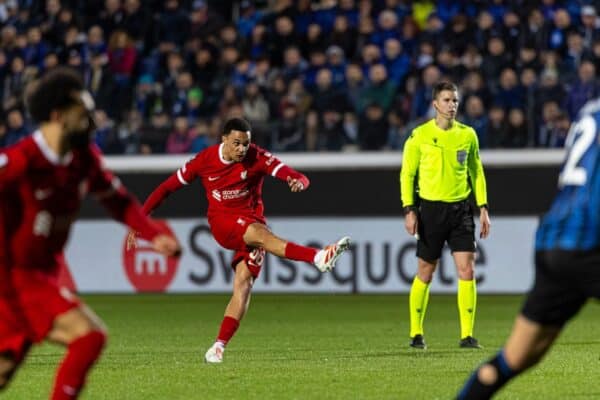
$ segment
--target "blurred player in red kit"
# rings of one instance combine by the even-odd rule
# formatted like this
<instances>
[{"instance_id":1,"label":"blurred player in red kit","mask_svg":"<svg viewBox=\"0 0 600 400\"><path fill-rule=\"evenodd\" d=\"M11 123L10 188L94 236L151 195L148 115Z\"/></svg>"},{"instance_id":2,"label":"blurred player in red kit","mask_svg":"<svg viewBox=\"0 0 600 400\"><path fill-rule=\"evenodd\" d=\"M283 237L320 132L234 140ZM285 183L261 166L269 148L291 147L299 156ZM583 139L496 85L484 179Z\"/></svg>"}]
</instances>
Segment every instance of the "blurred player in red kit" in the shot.
<instances>
[{"instance_id":1,"label":"blurred player in red kit","mask_svg":"<svg viewBox=\"0 0 600 400\"><path fill-rule=\"evenodd\" d=\"M155 250L169 256L178 254L180 248L176 239L164 233L143 213L141 205L121 186L118 179L102 167L99 151L89 141L95 126L91 117L94 105L79 76L69 69L57 68L31 84L26 90L26 102L30 114L40 128L14 146L0 150L0 388L4 388L25 357L31 345L46 340L63 345L67 348L65 356L58 368L50 399L77 399L88 373L104 347L106 334L102 321L84 304L66 289L58 286L58 273L64 262L63 251L73 222L85 193L91 193L109 210L113 218L130 226L151 242Z\"/></svg>"},{"instance_id":2,"label":"blurred player in red kit","mask_svg":"<svg viewBox=\"0 0 600 400\"><path fill-rule=\"evenodd\" d=\"M270 175L287 183L292 192L299 192L307 189L309 185L308 178L284 164L269 152L251 143L251 126L245 119L233 118L225 122L222 133L222 143L209 147L198 154L155 189L144 203L144 210L149 214L171 193L187 185L196 178L200 178L208 200L207 218L214 238L220 245L235 252L231 264L235 272L232 296L226 310L216 341L205 354L205 361L211 363L221 363L225 346L235 333L249 305L252 286L259 274L266 252L292 260L303 261L314 265L322 272L330 271L338 258L349 246L349 237L344 237L323 249L307 247L280 238L271 232L266 223L262 198L263 176ZM135 233L130 235L130 244L134 243Z\"/></svg>"}]
</instances>

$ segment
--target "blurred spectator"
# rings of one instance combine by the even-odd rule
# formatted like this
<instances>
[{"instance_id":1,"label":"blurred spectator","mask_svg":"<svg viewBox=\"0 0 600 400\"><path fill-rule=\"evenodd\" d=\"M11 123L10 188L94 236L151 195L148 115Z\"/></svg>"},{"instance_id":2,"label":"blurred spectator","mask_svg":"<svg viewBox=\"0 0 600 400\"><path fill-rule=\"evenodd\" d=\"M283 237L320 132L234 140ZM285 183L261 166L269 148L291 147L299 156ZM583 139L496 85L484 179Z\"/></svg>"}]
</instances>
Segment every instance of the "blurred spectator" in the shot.
<instances>
[{"instance_id":1,"label":"blurred spectator","mask_svg":"<svg viewBox=\"0 0 600 400\"><path fill-rule=\"evenodd\" d=\"M360 96L364 91L366 87L366 81L364 78L363 71L359 65L355 63L347 65L345 78L346 80L346 91L349 102L354 111L358 111L360 103Z\"/></svg>"},{"instance_id":2,"label":"blurred spectator","mask_svg":"<svg viewBox=\"0 0 600 400\"><path fill-rule=\"evenodd\" d=\"M502 19L503 23L503 31L502 36L509 52L514 56L518 53L519 45L519 39L521 35L522 28L520 18L515 10L507 10L507 12L503 15Z\"/></svg>"},{"instance_id":3,"label":"blurred spectator","mask_svg":"<svg viewBox=\"0 0 600 400\"><path fill-rule=\"evenodd\" d=\"M349 25L348 18L344 15L337 15L335 19L333 30L330 36L330 43L341 48L348 59L352 59L356 52L356 47L358 35L357 30Z\"/></svg>"},{"instance_id":4,"label":"blurred spectator","mask_svg":"<svg viewBox=\"0 0 600 400\"><path fill-rule=\"evenodd\" d=\"M488 120L482 99L475 95L472 95L465 99L466 106L465 107L465 114L463 120L464 123L472 127L478 136L480 148L485 148L489 147L489 141L487 135L487 130Z\"/></svg>"},{"instance_id":5,"label":"blurred spectator","mask_svg":"<svg viewBox=\"0 0 600 400\"><path fill-rule=\"evenodd\" d=\"M432 93L433 85L439 81L441 77L441 75L438 67L432 65L425 68L422 73L422 80L415 93L412 103L410 118L412 120L421 119L434 114L431 111Z\"/></svg>"},{"instance_id":6,"label":"blurred spectator","mask_svg":"<svg viewBox=\"0 0 600 400\"><path fill-rule=\"evenodd\" d=\"M103 54L107 52L107 45L105 41L103 29L98 25L94 25L89 28L87 36L87 40L85 44L85 54L91 55L92 54Z\"/></svg>"},{"instance_id":7,"label":"blurred spectator","mask_svg":"<svg viewBox=\"0 0 600 400\"><path fill-rule=\"evenodd\" d=\"M540 9L532 8L527 17L527 22L524 26L520 40L521 43L528 43L534 48L541 50L545 50L547 48L549 41L548 37L549 35L549 28L545 23L543 14Z\"/></svg>"},{"instance_id":8,"label":"blurred spectator","mask_svg":"<svg viewBox=\"0 0 600 400\"><path fill-rule=\"evenodd\" d=\"M389 123L385 111L380 104L376 102L368 103L360 116L358 128L358 136L360 148L366 150L380 150L387 144L389 132Z\"/></svg>"},{"instance_id":9,"label":"blurred spectator","mask_svg":"<svg viewBox=\"0 0 600 400\"><path fill-rule=\"evenodd\" d=\"M403 52L402 44L398 39L390 38L385 41L384 45L383 58L386 68L389 73L389 77L390 81L397 85L403 84L405 77L409 73L411 65L410 64L410 59L409 55Z\"/></svg>"},{"instance_id":10,"label":"blurred spectator","mask_svg":"<svg viewBox=\"0 0 600 400\"><path fill-rule=\"evenodd\" d=\"M573 29L571 18L568 12L564 9L560 8L554 12L553 20L553 24L550 29L549 36L549 48L555 50L562 55L565 53L567 45L567 35L569 31Z\"/></svg>"},{"instance_id":11,"label":"blurred spectator","mask_svg":"<svg viewBox=\"0 0 600 400\"><path fill-rule=\"evenodd\" d=\"M166 152L169 154L181 154L190 152L192 142L194 138L189 126L187 118L181 116L174 119L174 128L167 138L166 147Z\"/></svg>"},{"instance_id":12,"label":"blurred spectator","mask_svg":"<svg viewBox=\"0 0 600 400\"><path fill-rule=\"evenodd\" d=\"M166 0L164 3L164 10L159 16L157 33L158 41L171 43L180 48L184 43L189 34L190 28L190 20L183 9L181 8L178 0ZM195 0L193 6L196 9L207 8L206 3L202 0Z\"/></svg>"},{"instance_id":13,"label":"blurred spectator","mask_svg":"<svg viewBox=\"0 0 600 400\"><path fill-rule=\"evenodd\" d=\"M485 83L481 72L477 70L474 70L468 73L467 73L463 81L463 84L461 88L461 94L463 97L465 99L473 95L479 97L483 102L484 106L488 107L491 102L491 95L489 89ZM464 108L465 102L459 103L461 108L460 111Z\"/></svg>"},{"instance_id":14,"label":"blurred spectator","mask_svg":"<svg viewBox=\"0 0 600 400\"><path fill-rule=\"evenodd\" d=\"M554 145L557 141L555 123L561 111L557 102L553 100L549 100L542 104L542 115L536 143L539 147L554 147Z\"/></svg>"},{"instance_id":15,"label":"blurred spectator","mask_svg":"<svg viewBox=\"0 0 600 400\"><path fill-rule=\"evenodd\" d=\"M506 47L504 42L501 37L491 37L487 46L488 54L483 57L481 68L483 72L485 80L492 90L498 83L498 79L502 70L509 67L512 62L512 55L506 51Z\"/></svg>"},{"instance_id":16,"label":"blurred spectator","mask_svg":"<svg viewBox=\"0 0 600 400\"><path fill-rule=\"evenodd\" d=\"M244 117L249 120L253 127L253 136L252 140L259 145L265 147L270 140L267 138L268 134L268 123L270 115L269 107L268 103L261 92L257 82L249 82L245 87L245 92L241 102Z\"/></svg>"},{"instance_id":17,"label":"blurred spectator","mask_svg":"<svg viewBox=\"0 0 600 400\"><path fill-rule=\"evenodd\" d=\"M473 42L474 38L473 32L467 17L462 14L456 14L451 19L444 35L453 39L449 41L450 51L457 54L462 54L468 45ZM518 17L517 22L518 24Z\"/></svg>"},{"instance_id":18,"label":"blurred spectator","mask_svg":"<svg viewBox=\"0 0 600 400\"><path fill-rule=\"evenodd\" d=\"M285 48L292 45L298 46L299 41L294 30L294 24L291 18L287 16L281 16L275 19L272 33L269 38L269 43L270 49L269 53L274 65L280 67L283 63L283 53Z\"/></svg>"},{"instance_id":19,"label":"blurred spectator","mask_svg":"<svg viewBox=\"0 0 600 400\"><path fill-rule=\"evenodd\" d=\"M393 81L388 80L386 67L382 64L376 64L371 67L369 71L369 81L360 95L360 98L358 104L358 112L360 113L364 112L368 104L376 103L387 113L396 93L397 86Z\"/></svg>"},{"instance_id":20,"label":"blurred spectator","mask_svg":"<svg viewBox=\"0 0 600 400\"><path fill-rule=\"evenodd\" d=\"M149 35L149 29L151 25L151 16L147 9L143 7L140 0L124 0L122 16L122 27L125 29L139 51L145 52L145 43L152 45L152 39Z\"/></svg>"},{"instance_id":21,"label":"blurred spectator","mask_svg":"<svg viewBox=\"0 0 600 400\"><path fill-rule=\"evenodd\" d=\"M213 144L209 137L209 127L205 120L199 120L195 125L191 131L192 141L189 151L191 153L197 153L203 150Z\"/></svg>"},{"instance_id":22,"label":"blurred spectator","mask_svg":"<svg viewBox=\"0 0 600 400\"><path fill-rule=\"evenodd\" d=\"M567 96L565 100L565 108L570 118L574 119L581 108L587 101L598 96L600 93L600 86L596 78L596 72L595 65L589 61L583 61L578 70L578 78L567 92Z\"/></svg>"},{"instance_id":23,"label":"blurred spectator","mask_svg":"<svg viewBox=\"0 0 600 400\"><path fill-rule=\"evenodd\" d=\"M17 142L21 139L26 136L30 133L29 127L25 124L25 120L22 112L18 109L13 109L8 111L7 116L7 127L3 142L5 147L13 144Z\"/></svg>"},{"instance_id":24,"label":"blurred spectator","mask_svg":"<svg viewBox=\"0 0 600 400\"><path fill-rule=\"evenodd\" d=\"M403 148L405 142L408 135L408 130L405 125L406 122L404 118L401 113L396 110L392 109L388 115L388 138L387 147L393 150L398 150Z\"/></svg>"},{"instance_id":25,"label":"blurred spectator","mask_svg":"<svg viewBox=\"0 0 600 400\"><path fill-rule=\"evenodd\" d=\"M583 37L583 45L587 50L591 49L593 42L600 39L600 24L595 7L592 5L583 5L580 10L581 20L581 26L579 30Z\"/></svg>"},{"instance_id":26,"label":"blurred spectator","mask_svg":"<svg viewBox=\"0 0 600 400\"><path fill-rule=\"evenodd\" d=\"M486 134L488 141L488 148L496 148L503 147L507 140L508 130L507 122L505 120L505 110L500 106L494 105L490 107L488 114L488 121Z\"/></svg>"},{"instance_id":27,"label":"blurred spectator","mask_svg":"<svg viewBox=\"0 0 600 400\"><path fill-rule=\"evenodd\" d=\"M506 109L523 107L524 103L524 91L515 72L512 68L504 68L501 73L498 87L493 93L493 99L494 103L502 106Z\"/></svg>"},{"instance_id":28,"label":"blurred spectator","mask_svg":"<svg viewBox=\"0 0 600 400\"><path fill-rule=\"evenodd\" d=\"M261 21L263 17L263 13L257 10L254 4L253 0L243 0L240 4L240 16L237 22L237 29L242 37L248 37L251 33L256 25Z\"/></svg>"},{"instance_id":29,"label":"blurred spectator","mask_svg":"<svg viewBox=\"0 0 600 400\"><path fill-rule=\"evenodd\" d=\"M333 45L328 47L326 51L327 61L327 67L331 70L332 74L333 85L337 87L342 86L345 82L345 76L346 62L344 54L342 48L338 46Z\"/></svg>"},{"instance_id":30,"label":"blurred spectator","mask_svg":"<svg viewBox=\"0 0 600 400\"><path fill-rule=\"evenodd\" d=\"M298 111L297 105L291 101L283 101L281 113L281 118L275 126L273 137L273 149L276 151L301 151L305 150L304 123Z\"/></svg>"},{"instance_id":31,"label":"blurred spectator","mask_svg":"<svg viewBox=\"0 0 600 400\"><path fill-rule=\"evenodd\" d=\"M283 66L281 70L284 79L289 80L297 78L302 77L308 68L308 63L303 58L299 48L296 46L290 46L285 49L284 54L284 62Z\"/></svg>"},{"instance_id":32,"label":"blurred spectator","mask_svg":"<svg viewBox=\"0 0 600 400\"><path fill-rule=\"evenodd\" d=\"M117 135L114 122L108 116L105 111L98 109L94 113L94 117L97 127L94 138L96 145L101 149L103 153L110 154L115 154L122 153L123 149Z\"/></svg>"},{"instance_id":33,"label":"blurred spectator","mask_svg":"<svg viewBox=\"0 0 600 400\"><path fill-rule=\"evenodd\" d=\"M506 138L502 143L502 147L509 148L522 148L526 146L528 142L528 132L524 112L519 108L511 108L508 113L508 126Z\"/></svg>"},{"instance_id":34,"label":"blurred spectator","mask_svg":"<svg viewBox=\"0 0 600 400\"><path fill-rule=\"evenodd\" d=\"M165 111L157 110L150 119L150 121L143 124L140 131L140 152L143 154L148 154L155 153L159 154L165 152L166 140L170 131L169 118Z\"/></svg>"},{"instance_id":35,"label":"blurred spectator","mask_svg":"<svg viewBox=\"0 0 600 400\"><path fill-rule=\"evenodd\" d=\"M8 144L6 142L7 128L6 124L4 120L0 120L0 148L3 147L4 147Z\"/></svg>"}]
</instances>

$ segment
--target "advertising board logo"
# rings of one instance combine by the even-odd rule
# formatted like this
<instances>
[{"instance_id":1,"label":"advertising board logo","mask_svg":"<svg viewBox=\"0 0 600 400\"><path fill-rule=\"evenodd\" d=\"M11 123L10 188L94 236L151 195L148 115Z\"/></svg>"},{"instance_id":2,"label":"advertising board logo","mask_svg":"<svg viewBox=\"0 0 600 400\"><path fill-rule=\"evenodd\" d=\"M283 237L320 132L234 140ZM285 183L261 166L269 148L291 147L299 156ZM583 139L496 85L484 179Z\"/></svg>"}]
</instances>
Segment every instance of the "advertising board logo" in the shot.
<instances>
[{"instance_id":1,"label":"advertising board logo","mask_svg":"<svg viewBox=\"0 0 600 400\"><path fill-rule=\"evenodd\" d=\"M137 247L133 249L127 250L127 237L125 237L123 243L123 265L127 278L137 292L164 292L168 287L174 278L178 268L179 258L165 256L154 251L149 243L139 238ZM172 234L174 234L165 221L156 221L162 228Z\"/></svg>"}]
</instances>

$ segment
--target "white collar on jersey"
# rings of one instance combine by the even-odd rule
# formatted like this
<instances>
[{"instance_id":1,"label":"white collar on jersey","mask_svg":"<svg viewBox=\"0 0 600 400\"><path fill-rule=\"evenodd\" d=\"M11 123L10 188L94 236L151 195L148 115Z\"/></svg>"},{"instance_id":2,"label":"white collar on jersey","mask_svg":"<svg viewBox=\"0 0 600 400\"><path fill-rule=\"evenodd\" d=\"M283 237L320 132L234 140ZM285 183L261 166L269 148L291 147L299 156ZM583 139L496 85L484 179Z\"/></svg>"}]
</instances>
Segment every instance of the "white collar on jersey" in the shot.
<instances>
[{"instance_id":1,"label":"white collar on jersey","mask_svg":"<svg viewBox=\"0 0 600 400\"><path fill-rule=\"evenodd\" d=\"M219 156L221 162L225 164L231 164L235 161L233 160L229 161L224 159L224 157L222 152L223 146L224 145L222 142L219 146L218 152Z\"/></svg>"},{"instance_id":2,"label":"white collar on jersey","mask_svg":"<svg viewBox=\"0 0 600 400\"><path fill-rule=\"evenodd\" d=\"M34 132L32 136L34 141L37 145L42 153L49 162L54 165L65 165L69 164L73 157L72 152L69 151L65 156L61 159L59 155L52 150L46 141L41 131L39 129Z\"/></svg>"}]
</instances>

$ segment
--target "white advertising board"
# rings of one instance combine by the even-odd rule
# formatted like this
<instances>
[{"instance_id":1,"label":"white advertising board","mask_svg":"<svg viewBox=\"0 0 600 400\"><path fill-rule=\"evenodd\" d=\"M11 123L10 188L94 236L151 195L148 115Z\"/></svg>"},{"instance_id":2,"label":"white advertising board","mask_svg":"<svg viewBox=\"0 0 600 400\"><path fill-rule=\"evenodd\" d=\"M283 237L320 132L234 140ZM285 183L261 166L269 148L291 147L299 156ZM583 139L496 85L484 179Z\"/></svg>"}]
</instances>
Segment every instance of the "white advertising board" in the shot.
<instances>
[{"instance_id":1,"label":"white advertising board","mask_svg":"<svg viewBox=\"0 0 600 400\"><path fill-rule=\"evenodd\" d=\"M113 221L80 221L75 224L67 250L67 258L74 285L81 293L117 292L130 293L147 291L201 293L227 292L231 290L233 272L229 264L232 252L221 248L212 238L205 219L169 219L166 223L178 237L184 249L183 255L177 260L168 260L148 249L147 243L141 241L136 251L125 251L126 228ZM403 219L398 217L380 218L301 218L269 218L269 226L279 236L302 244L320 247L345 235L352 236L353 248L341 257L334 272L323 274L308 264L283 260L271 255L267 257L254 288L255 292L392 293L407 293L416 269L415 240L405 232ZM524 293L533 283L533 241L537 219L533 217L503 217L493 219L490 238L478 242L476 269L479 293ZM431 287L432 292L453 294L456 290L456 273L450 252L446 247Z\"/></svg>"}]
</instances>

